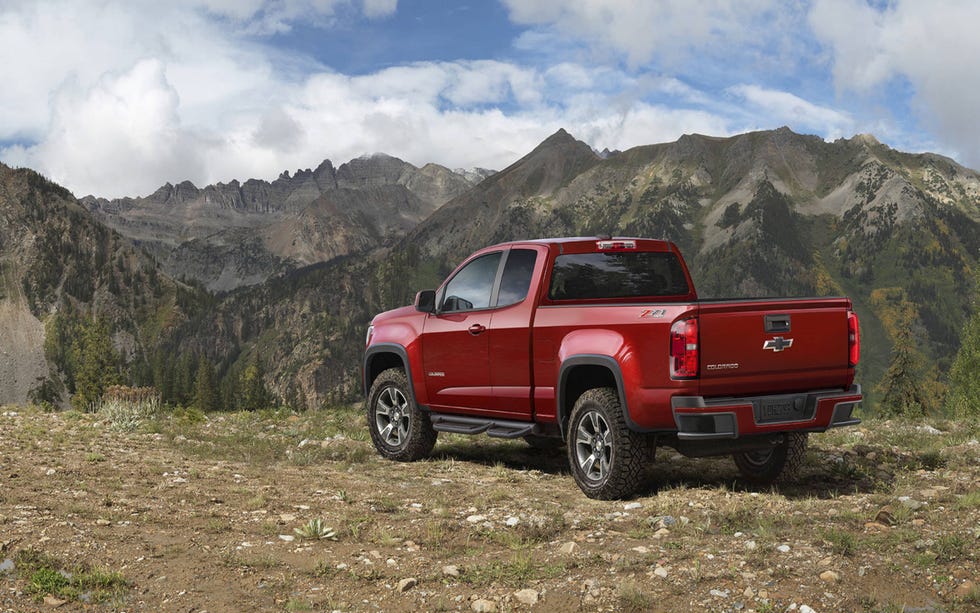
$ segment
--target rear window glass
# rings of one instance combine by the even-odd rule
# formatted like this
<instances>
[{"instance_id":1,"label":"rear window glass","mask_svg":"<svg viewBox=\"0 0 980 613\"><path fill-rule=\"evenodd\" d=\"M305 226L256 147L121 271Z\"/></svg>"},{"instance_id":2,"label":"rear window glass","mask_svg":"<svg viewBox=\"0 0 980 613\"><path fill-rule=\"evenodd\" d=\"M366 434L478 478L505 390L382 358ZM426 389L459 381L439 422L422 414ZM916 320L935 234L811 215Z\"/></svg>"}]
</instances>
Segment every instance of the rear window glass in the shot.
<instances>
[{"instance_id":1,"label":"rear window glass","mask_svg":"<svg viewBox=\"0 0 980 613\"><path fill-rule=\"evenodd\" d=\"M675 254L668 252L625 252L605 253L594 253L561 255L556 258L549 291L549 299L554 300L572 300L686 295L690 291L682 268Z\"/></svg>"}]
</instances>

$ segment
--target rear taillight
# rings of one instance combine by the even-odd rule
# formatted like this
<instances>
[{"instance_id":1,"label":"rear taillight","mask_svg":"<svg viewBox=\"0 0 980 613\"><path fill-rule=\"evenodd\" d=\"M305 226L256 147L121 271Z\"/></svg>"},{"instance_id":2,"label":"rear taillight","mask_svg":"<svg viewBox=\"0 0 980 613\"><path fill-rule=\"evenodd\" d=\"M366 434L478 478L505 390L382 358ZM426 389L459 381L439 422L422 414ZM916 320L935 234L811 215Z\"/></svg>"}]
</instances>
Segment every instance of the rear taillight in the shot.
<instances>
[{"instance_id":1,"label":"rear taillight","mask_svg":"<svg viewBox=\"0 0 980 613\"><path fill-rule=\"evenodd\" d=\"M692 318L677 321L672 325L670 335L670 376L675 379L683 379L696 378L698 374L699 357L698 353L698 324L697 319Z\"/></svg>"},{"instance_id":2,"label":"rear taillight","mask_svg":"<svg viewBox=\"0 0 980 613\"><path fill-rule=\"evenodd\" d=\"M858 364L860 357L860 344L859 321L855 312L848 311L848 346L849 356L848 361L851 368Z\"/></svg>"}]
</instances>

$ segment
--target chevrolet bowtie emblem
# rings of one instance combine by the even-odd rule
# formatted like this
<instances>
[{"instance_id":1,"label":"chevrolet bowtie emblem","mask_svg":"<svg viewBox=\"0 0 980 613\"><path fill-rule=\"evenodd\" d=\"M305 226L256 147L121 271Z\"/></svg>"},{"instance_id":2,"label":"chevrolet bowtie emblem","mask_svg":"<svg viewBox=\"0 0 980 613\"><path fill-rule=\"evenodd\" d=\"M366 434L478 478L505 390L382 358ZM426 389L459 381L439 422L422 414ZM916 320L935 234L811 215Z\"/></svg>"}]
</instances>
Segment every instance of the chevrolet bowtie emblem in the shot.
<instances>
[{"instance_id":1,"label":"chevrolet bowtie emblem","mask_svg":"<svg viewBox=\"0 0 980 613\"><path fill-rule=\"evenodd\" d=\"M787 339L778 336L770 340L764 341L763 349L767 350L771 349L775 352L780 352L792 346L793 344L793 338Z\"/></svg>"}]
</instances>

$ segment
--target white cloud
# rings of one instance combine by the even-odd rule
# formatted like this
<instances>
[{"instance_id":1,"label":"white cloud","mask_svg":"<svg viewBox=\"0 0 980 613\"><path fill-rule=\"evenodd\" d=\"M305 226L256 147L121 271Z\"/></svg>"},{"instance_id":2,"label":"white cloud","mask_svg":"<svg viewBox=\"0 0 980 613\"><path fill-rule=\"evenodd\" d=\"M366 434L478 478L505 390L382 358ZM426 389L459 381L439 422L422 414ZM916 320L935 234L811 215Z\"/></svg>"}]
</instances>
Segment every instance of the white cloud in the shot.
<instances>
[{"instance_id":1,"label":"white cloud","mask_svg":"<svg viewBox=\"0 0 980 613\"><path fill-rule=\"evenodd\" d=\"M754 85L742 84L727 88L727 92L742 99L747 105L756 109L758 116L766 117L771 122L793 126L798 130L811 130L829 139L853 135L854 121L848 114L834 109L814 104L788 92L767 89Z\"/></svg>"},{"instance_id":2,"label":"white cloud","mask_svg":"<svg viewBox=\"0 0 980 613\"><path fill-rule=\"evenodd\" d=\"M771 0L698 0L664 0L639 2L627 0L503 0L510 12L511 19L519 24L552 27L562 34L581 39L593 45L625 55L630 65L635 67L657 57L670 63L683 61L691 50L702 50L708 47L757 44L760 37L770 38L778 35L778 30L754 27L757 23L778 19L773 10L777 8L784 13L795 12L796 6ZM526 37L523 43L533 45L534 37Z\"/></svg>"},{"instance_id":3,"label":"white cloud","mask_svg":"<svg viewBox=\"0 0 980 613\"><path fill-rule=\"evenodd\" d=\"M676 109L660 105L636 103L621 113L602 113L590 116L589 111L594 110L585 104L579 109L572 133L588 142L598 149L623 150L636 146L673 141L683 134L697 133L723 137L731 133L728 120L717 115L705 111Z\"/></svg>"},{"instance_id":4,"label":"white cloud","mask_svg":"<svg viewBox=\"0 0 980 613\"><path fill-rule=\"evenodd\" d=\"M803 33L802 4L771 0L682 2L507 0L512 20L534 26L514 43L532 58L528 64L490 59L410 63L355 76L340 74L307 57L272 47L261 35L286 30L300 21L320 26L352 15L383 19L399 9L395 0L135 0L131 2L48 0L35 2L6 0L0 12L0 144L0 160L31 166L81 194L118 196L147 194L163 183L189 179L199 185L232 179L275 178L283 169L308 168L328 157L338 164L359 155L383 151L419 165L431 161L450 166L504 168L560 127L598 148L618 149L674 139L690 131L718 135L783 125L831 138L869 131L892 143L942 144L941 151L956 148L974 165L980 164L980 129L972 118L980 103L980 77L966 63L980 54L980 38L973 36L972 25L980 22L980 4L900 0L877 9L855 0L815 0L809 11L809 31ZM919 133L910 137L899 118L878 112L858 113L852 100L875 97L897 79L906 80L915 90L914 107L941 138ZM808 51L814 54L806 68L831 66L839 90L838 109L810 96L822 85L806 75L786 77Z\"/></svg>"},{"instance_id":5,"label":"white cloud","mask_svg":"<svg viewBox=\"0 0 980 613\"><path fill-rule=\"evenodd\" d=\"M973 65L975 57L980 57L980 39L975 32L980 19L980 3L949 0L926 2L899 0L875 8L857 0L817 0L809 15L810 23L818 38L828 45L832 53L834 82L842 94L855 92L873 101L880 98L897 79L906 81L913 91L912 109L938 137L962 155L965 163L980 167L980 124L976 120L976 109L980 107L980 74Z\"/></svg>"},{"instance_id":6,"label":"white cloud","mask_svg":"<svg viewBox=\"0 0 980 613\"><path fill-rule=\"evenodd\" d=\"M54 97L51 125L44 140L35 146L11 152L11 162L40 169L55 180L75 188L110 186L112 194L132 194L146 191L146 177L190 175L199 164L197 143L195 137L182 130L177 112L177 92L165 81L163 64L157 60L142 60L127 72L112 78L107 77L90 90L83 91L67 86Z\"/></svg>"},{"instance_id":7,"label":"white cloud","mask_svg":"<svg viewBox=\"0 0 980 613\"><path fill-rule=\"evenodd\" d=\"M13 10L0 10L0 53L20 61L0 63L0 81L17 85L0 90L0 141L26 140L0 150L4 162L33 167L76 192L110 197L148 194L167 181L191 180L198 185L254 177L272 179L284 169L308 168L329 157L337 164L363 154L382 151L419 165L432 161L450 166L504 168L560 127L599 147L620 148L675 138L685 131L727 132L726 121L708 112L677 110L638 101L653 90L686 99L697 93L676 79L654 76L637 78L613 68L569 62L553 67L532 68L509 62L482 60L406 64L359 76L342 75L301 57L288 57L229 26L229 21L247 29L272 15L287 16L310 10L322 16L340 8L340 2L254 2L241 4L214 0L151 4L51 2L17 4ZM353 4L376 16L395 9L392 2Z\"/></svg>"},{"instance_id":8,"label":"white cloud","mask_svg":"<svg viewBox=\"0 0 980 613\"><path fill-rule=\"evenodd\" d=\"M397 0L363 0L364 12L366 17L371 18L378 18L387 17L395 13L397 9Z\"/></svg>"},{"instance_id":9,"label":"white cloud","mask_svg":"<svg viewBox=\"0 0 980 613\"><path fill-rule=\"evenodd\" d=\"M0 150L4 162L34 167L81 195L119 196L148 194L164 183L188 179L199 185L232 179L273 178L285 169L313 167L326 157L338 164L363 154L384 152L418 165L432 161L452 167L504 168L562 127L597 148L619 149L671 140L690 132L724 135L755 127L775 127L781 123L831 136L845 134L852 124L848 115L776 89L745 85L733 87L725 98L673 74L628 69L575 56L540 67L490 59L403 64L357 76L340 74L304 56L288 56L249 34L280 22L290 26L297 19L328 19L345 11L361 11L369 17L384 17L397 9L396 2L364 0L181 0L170 3L86 3L52 0L0 8L0 56L19 60L0 64L0 82L13 84L0 90L0 142L19 142ZM524 21L550 19L640 59L682 38L689 47L745 37L726 21L736 9L719 0L684 11L681 3L637 3L639 14L619 5L532 2L510 11ZM647 45L632 21L657 20L654 46ZM766 1L743 6L755 17L765 12ZM591 18L603 27L588 30Z\"/></svg>"},{"instance_id":10,"label":"white cloud","mask_svg":"<svg viewBox=\"0 0 980 613\"><path fill-rule=\"evenodd\" d=\"M212 14L230 19L242 28L246 33L264 35L285 33L291 31L294 23L301 20L321 24L329 24L340 9L360 8L368 19L388 17L397 10L397 0L324 0L179 0L178 4L191 9L203 9Z\"/></svg>"}]
</instances>

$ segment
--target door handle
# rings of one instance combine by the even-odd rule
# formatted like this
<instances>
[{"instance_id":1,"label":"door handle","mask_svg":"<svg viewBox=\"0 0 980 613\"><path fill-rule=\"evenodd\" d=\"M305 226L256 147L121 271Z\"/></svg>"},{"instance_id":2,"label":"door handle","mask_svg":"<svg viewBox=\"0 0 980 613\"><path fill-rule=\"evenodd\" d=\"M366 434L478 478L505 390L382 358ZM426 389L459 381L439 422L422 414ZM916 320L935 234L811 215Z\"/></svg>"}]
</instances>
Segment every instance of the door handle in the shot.
<instances>
[{"instance_id":1,"label":"door handle","mask_svg":"<svg viewBox=\"0 0 980 613\"><path fill-rule=\"evenodd\" d=\"M486 327L480 324L472 324L468 329L469 333L474 336L476 336L480 334L486 330Z\"/></svg>"}]
</instances>

